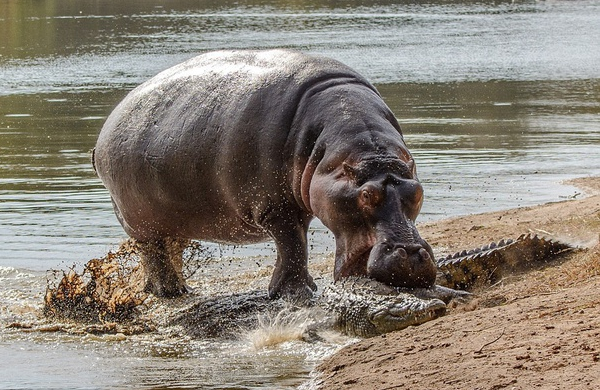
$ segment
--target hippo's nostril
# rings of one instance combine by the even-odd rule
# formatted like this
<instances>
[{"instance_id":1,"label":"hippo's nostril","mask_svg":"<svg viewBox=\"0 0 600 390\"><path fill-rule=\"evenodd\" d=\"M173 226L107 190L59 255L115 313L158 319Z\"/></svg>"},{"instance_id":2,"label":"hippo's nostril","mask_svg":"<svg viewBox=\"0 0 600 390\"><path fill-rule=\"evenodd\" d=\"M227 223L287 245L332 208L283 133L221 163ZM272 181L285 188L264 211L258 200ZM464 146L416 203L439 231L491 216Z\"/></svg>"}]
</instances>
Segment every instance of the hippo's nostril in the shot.
<instances>
[{"instance_id":1,"label":"hippo's nostril","mask_svg":"<svg viewBox=\"0 0 600 390\"><path fill-rule=\"evenodd\" d=\"M396 251L395 250L397 256L402 260L406 260L408 257L407 251L403 248L397 248Z\"/></svg>"},{"instance_id":2,"label":"hippo's nostril","mask_svg":"<svg viewBox=\"0 0 600 390\"><path fill-rule=\"evenodd\" d=\"M429 253L426 249L422 248L418 252L423 261L427 261L431 259L431 257Z\"/></svg>"}]
</instances>

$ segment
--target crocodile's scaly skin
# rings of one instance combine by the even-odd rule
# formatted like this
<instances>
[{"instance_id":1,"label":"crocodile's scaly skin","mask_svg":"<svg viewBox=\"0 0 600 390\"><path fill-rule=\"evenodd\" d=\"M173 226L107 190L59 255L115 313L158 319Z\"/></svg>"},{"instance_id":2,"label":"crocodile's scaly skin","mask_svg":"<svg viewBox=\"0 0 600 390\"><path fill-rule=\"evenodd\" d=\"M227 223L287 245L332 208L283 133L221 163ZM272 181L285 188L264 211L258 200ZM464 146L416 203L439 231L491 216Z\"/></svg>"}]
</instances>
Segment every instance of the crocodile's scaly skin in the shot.
<instances>
[{"instance_id":1,"label":"crocodile's scaly skin","mask_svg":"<svg viewBox=\"0 0 600 390\"><path fill-rule=\"evenodd\" d=\"M370 337L405 328L412 325L418 325L444 315L446 311L446 305L442 300L432 297L424 299L408 291L399 291L367 278L348 278L334 284L328 285L315 303L329 315L331 325L346 334L364 337Z\"/></svg>"},{"instance_id":2,"label":"crocodile's scaly skin","mask_svg":"<svg viewBox=\"0 0 600 390\"><path fill-rule=\"evenodd\" d=\"M347 335L365 337L370 337L405 328L412 325L417 325L436 318L445 314L447 302L455 298L463 299L471 294L437 286L430 289L410 289L399 290L367 278L351 277L325 287L321 293L310 301L294 307L282 300L270 301L265 292L255 291L208 298L178 312L171 320L171 324L182 326L188 335L196 338L225 337L236 334L240 328L249 329L257 325L259 315L275 318L281 310L291 311L308 308L310 326L307 331L312 332L324 329L336 329Z\"/></svg>"},{"instance_id":3,"label":"crocodile's scaly skin","mask_svg":"<svg viewBox=\"0 0 600 390\"><path fill-rule=\"evenodd\" d=\"M438 260L437 264L439 269L437 283L444 286L465 290L471 290L475 287L499 281L505 274L524 270L549 260L562 253L576 249L576 248L568 244L532 234L523 234L515 240L502 240L497 243L492 243L486 246L468 251L462 251Z\"/></svg>"}]
</instances>

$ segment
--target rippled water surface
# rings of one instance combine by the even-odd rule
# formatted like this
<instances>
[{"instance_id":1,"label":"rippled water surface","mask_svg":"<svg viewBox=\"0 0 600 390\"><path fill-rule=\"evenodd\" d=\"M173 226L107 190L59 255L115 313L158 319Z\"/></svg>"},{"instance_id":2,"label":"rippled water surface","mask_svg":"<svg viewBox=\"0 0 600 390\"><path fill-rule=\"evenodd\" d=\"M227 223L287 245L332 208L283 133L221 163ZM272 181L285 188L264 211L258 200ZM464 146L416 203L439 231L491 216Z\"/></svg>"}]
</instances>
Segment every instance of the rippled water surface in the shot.
<instances>
[{"instance_id":1,"label":"rippled water surface","mask_svg":"<svg viewBox=\"0 0 600 390\"><path fill-rule=\"evenodd\" d=\"M0 0L0 325L35 320L45 288L45 271L100 256L125 237L112 212L109 197L91 169L89 152L108 113L129 90L160 71L197 54L214 49L287 47L330 56L349 64L374 82L400 121L427 194L420 221L561 200L579 190L560 184L566 179L600 173L600 1L493 2L489 3L444 1L413 4L408 2L230 1L36 1ZM112 388L125 387L166 388L292 388L305 381L316 362L339 345L294 343L256 351L243 342L213 343L184 341L173 336L141 336L118 340L50 334L42 335L0 328L0 388ZM258 258L265 266L274 262L272 244L220 250L247 268ZM311 237L314 258L332 252L332 240L318 222ZM66 368L72 375L58 374Z\"/></svg>"}]
</instances>

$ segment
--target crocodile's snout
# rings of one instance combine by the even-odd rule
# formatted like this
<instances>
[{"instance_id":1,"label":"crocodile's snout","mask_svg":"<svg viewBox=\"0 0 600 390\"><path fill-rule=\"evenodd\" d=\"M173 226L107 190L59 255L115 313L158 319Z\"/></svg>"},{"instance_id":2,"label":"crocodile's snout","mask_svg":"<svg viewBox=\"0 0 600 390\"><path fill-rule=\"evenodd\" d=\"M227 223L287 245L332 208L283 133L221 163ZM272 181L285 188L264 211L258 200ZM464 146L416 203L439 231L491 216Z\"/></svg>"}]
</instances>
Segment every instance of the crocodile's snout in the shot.
<instances>
[{"instance_id":1,"label":"crocodile's snout","mask_svg":"<svg viewBox=\"0 0 600 390\"><path fill-rule=\"evenodd\" d=\"M350 277L342 280L326 288L319 299L319 305L334 317L335 327L345 333L365 337L371 337L417 325L437 318L446 314L446 306L437 289L408 289L404 291L400 291L377 281L368 278ZM428 290L426 294L421 290Z\"/></svg>"},{"instance_id":2,"label":"crocodile's snout","mask_svg":"<svg viewBox=\"0 0 600 390\"><path fill-rule=\"evenodd\" d=\"M390 296L390 301L387 306L376 311L371 318L374 329L377 334L382 334L403 329L407 327L421 324L445 315L446 311L446 304L442 301L438 299L421 299L411 294L401 293L396 296Z\"/></svg>"}]
</instances>

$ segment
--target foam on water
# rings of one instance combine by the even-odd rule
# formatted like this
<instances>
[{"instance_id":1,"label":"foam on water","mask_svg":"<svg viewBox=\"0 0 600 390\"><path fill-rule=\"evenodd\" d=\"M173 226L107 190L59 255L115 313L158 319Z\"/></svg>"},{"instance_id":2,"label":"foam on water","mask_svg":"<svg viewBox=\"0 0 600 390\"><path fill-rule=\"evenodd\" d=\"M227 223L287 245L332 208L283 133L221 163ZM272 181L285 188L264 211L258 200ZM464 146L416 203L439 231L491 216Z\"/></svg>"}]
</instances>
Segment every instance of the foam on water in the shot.
<instances>
[{"instance_id":1,"label":"foam on water","mask_svg":"<svg viewBox=\"0 0 600 390\"><path fill-rule=\"evenodd\" d=\"M11 321L18 321L22 319L27 319L31 320L37 316L41 306L42 288L44 283L43 276L39 275L12 267L0 267L0 298L0 327ZM3 334L0 328L0 337Z\"/></svg>"},{"instance_id":2,"label":"foam on water","mask_svg":"<svg viewBox=\"0 0 600 390\"><path fill-rule=\"evenodd\" d=\"M266 315L258 315L258 324L257 328L248 332L245 336L255 349L260 349L266 347L272 347L288 341L297 340L302 340L304 334L313 320L310 313L310 309L292 310L286 308L282 310L274 315L264 314Z\"/></svg>"}]
</instances>

